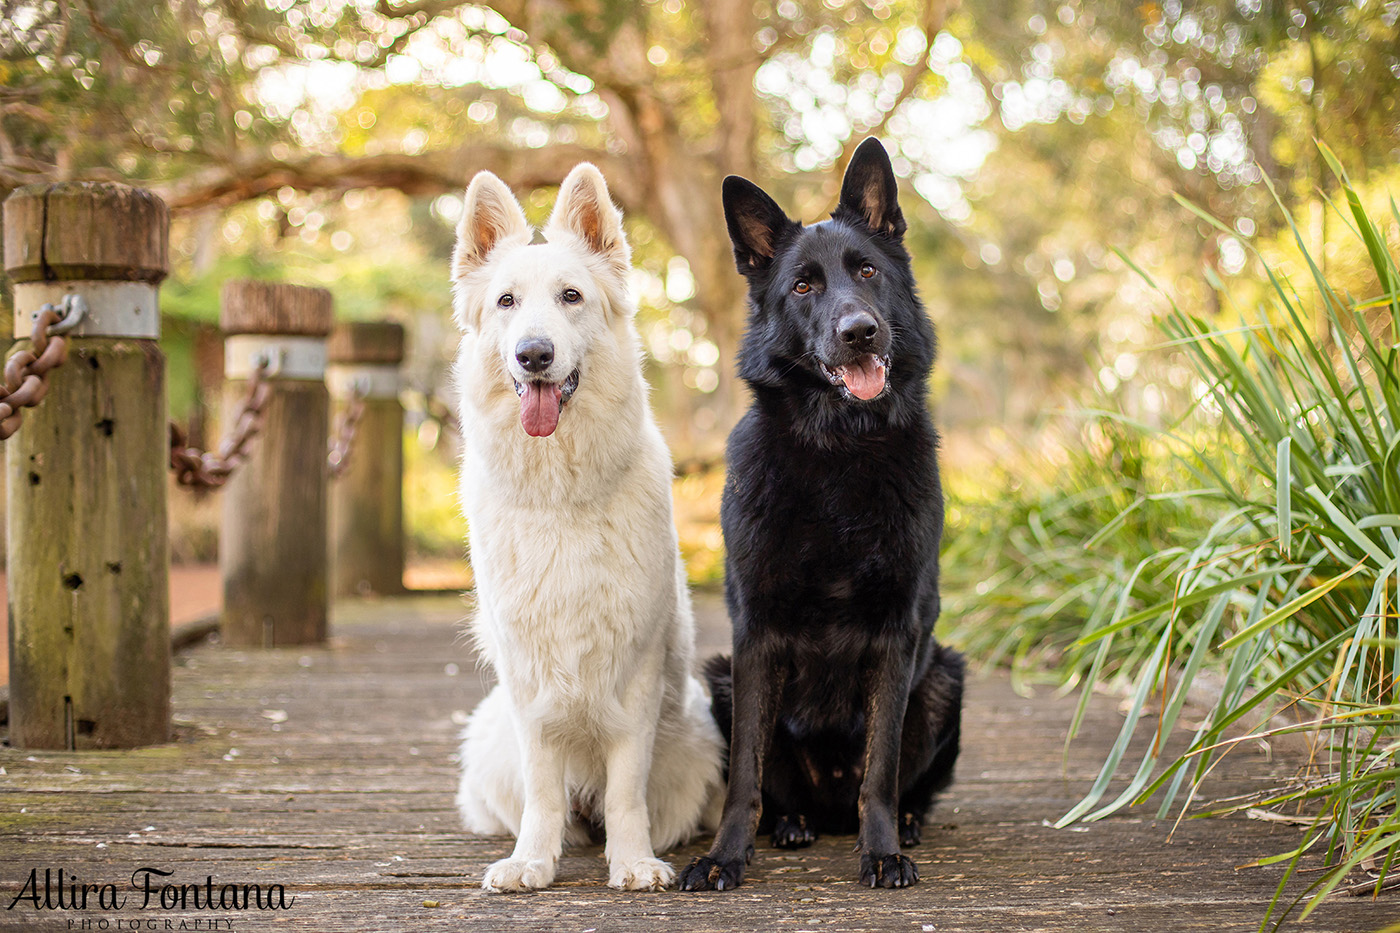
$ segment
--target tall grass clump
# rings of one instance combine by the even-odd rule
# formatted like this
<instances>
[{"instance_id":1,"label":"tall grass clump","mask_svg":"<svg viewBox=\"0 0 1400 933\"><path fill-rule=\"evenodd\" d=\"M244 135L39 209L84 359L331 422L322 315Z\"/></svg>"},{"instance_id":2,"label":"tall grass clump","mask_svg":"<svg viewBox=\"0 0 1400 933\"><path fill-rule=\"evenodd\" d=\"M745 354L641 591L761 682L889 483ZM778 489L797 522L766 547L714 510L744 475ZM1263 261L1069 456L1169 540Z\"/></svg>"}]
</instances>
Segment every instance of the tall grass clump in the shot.
<instances>
[{"instance_id":1,"label":"tall grass clump","mask_svg":"<svg viewBox=\"0 0 1400 933\"><path fill-rule=\"evenodd\" d=\"M1186 490L1195 480L1162 440L1100 413L1086 413L1075 425L1056 428L1038 451L1016 450L965 475L954 469L948 472L949 527L943 559L946 638L984 666L1006 666L1018 691L1033 682L1059 684L1066 690L1084 682L1113 685L1139 668L1152 648L1124 638L1093 645L1083 639L1102 627L1120 605L1139 607L1170 599L1174 586L1173 559L1185 553L1179 541L1208 533L1213 520L1210 509L1181 493L1160 494L1159 490ZM1012 465L1005 470L997 465L1003 458Z\"/></svg>"},{"instance_id":2,"label":"tall grass clump","mask_svg":"<svg viewBox=\"0 0 1400 933\"><path fill-rule=\"evenodd\" d=\"M1308 736L1313 752L1307 770L1291 785L1247 804L1291 808L1307 825L1295 849L1259 860L1286 868L1260 929L1279 922L1301 903L1304 918L1332 891L1362 876L1377 893L1400 876L1400 818L1396 807L1400 773L1400 427L1400 271L1385 239L1331 153L1323 149L1347 203L1339 215L1374 269L1379 295L1343 295L1330 284L1290 216L1288 221L1307 272L1297 289L1264 262L1268 300L1236 326L1222 327L1173 307L1163 325L1172 344L1186 354L1207 389L1199 404L1233 433L1235 442L1208 450L1180 450L1179 460L1193 477L1191 492L1156 494L1158 502L1214 502L1209 529L1192 540L1101 575L1098 588L1120 594L1113 606L1103 610L1077 644L1100 664L1108 657L1125 657L1130 686L1126 720L1090 791L1058 824L1096 819L1156 796L1161 817L1191 804L1214 764L1238 742L1290 732ZM1218 672L1214 704L1179 755L1166 753L1166 738L1178 724L1189 688L1206 669ZM1137 732L1154 734L1125 788L1106 801L1108 790ZM1321 858L1325 870L1291 901L1283 894L1305 855ZM1123 580L1169 580L1168 591L1149 602ZM1107 535L1155 503L1141 497L1103 527ZM1081 713L1099 672L1094 667L1085 685ZM1201 218L1228 231L1202 211Z\"/></svg>"}]
</instances>

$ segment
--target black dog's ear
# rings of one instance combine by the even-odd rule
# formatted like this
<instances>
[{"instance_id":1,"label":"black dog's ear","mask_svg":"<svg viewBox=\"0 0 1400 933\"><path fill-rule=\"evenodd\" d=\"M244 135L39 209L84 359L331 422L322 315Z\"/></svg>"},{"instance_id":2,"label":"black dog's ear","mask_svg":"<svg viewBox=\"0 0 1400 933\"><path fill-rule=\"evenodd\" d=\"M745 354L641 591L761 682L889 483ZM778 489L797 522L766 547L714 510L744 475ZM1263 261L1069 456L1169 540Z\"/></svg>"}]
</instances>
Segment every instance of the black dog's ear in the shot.
<instances>
[{"instance_id":1,"label":"black dog's ear","mask_svg":"<svg viewBox=\"0 0 1400 933\"><path fill-rule=\"evenodd\" d=\"M848 166L844 177L838 206L832 215L834 219L844 220L866 226L873 233L899 239L906 231L906 224L898 204L896 181L888 154L877 138L869 137L858 146Z\"/></svg>"},{"instance_id":2,"label":"black dog's ear","mask_svg":"<svg viewBox=\"0 0 1400 933\"><path fill-rule=\"evenodd\" d=\"M756 185L741 176L731 175L723 180L722 197L725 216L738 270L741 274L748 275L765 270L773 259L780 241L801 226L788 218L775 201Z\"/></svg>"}]
</instances>

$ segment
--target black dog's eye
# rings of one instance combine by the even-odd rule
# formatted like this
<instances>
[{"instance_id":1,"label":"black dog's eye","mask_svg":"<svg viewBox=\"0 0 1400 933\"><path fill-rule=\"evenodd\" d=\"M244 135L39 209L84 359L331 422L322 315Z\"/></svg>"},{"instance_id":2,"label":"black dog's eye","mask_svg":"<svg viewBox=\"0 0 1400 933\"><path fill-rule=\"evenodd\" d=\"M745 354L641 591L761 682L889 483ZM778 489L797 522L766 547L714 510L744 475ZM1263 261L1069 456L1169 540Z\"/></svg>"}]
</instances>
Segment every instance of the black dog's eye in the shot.
<instances>
[{"instance_id":1,"label":"black dog's eye","mask_svg":"<svg viewBox=\"0 0 1400 933\"><path fill-rule=\"evenodd\" d=\"M499 297L497 302L498 307L505 308L513 307L515 300L514 296L508 292Z\"/></svg>"},{"instance_id":2,"label":"black dog's eye","mask_svg":"<svg viewBox=\"0 0 1400 933\"><path fill-rule=\"evenodd\" d=\"M871 278L876 273L876 269L872 264L867 262L862 264L859 270L859 272L862 278Z\"/></svg>"},{"instance_id":3,"label":"black dog's eye","mask_svg":"<svg viewBox=\"0 0 1400 933\"><path fill-rule=\"evenodd\" d=\"M810 284L806 280L800 279L796 281L793 287L794 292L800 295L808 294L811 290Z\"/></svg>"},{"instance_id":4,"label":"black dog's eye","mask_svg":"<svg viewBox=\"0 0 1400 933\"><path fill-rule=\"evenodd\" d=\"M571 288L566 288L561 294L562 300L569 304L576 304L582 300L582 295L578 290Z\"/></svg>"}]
</instances>

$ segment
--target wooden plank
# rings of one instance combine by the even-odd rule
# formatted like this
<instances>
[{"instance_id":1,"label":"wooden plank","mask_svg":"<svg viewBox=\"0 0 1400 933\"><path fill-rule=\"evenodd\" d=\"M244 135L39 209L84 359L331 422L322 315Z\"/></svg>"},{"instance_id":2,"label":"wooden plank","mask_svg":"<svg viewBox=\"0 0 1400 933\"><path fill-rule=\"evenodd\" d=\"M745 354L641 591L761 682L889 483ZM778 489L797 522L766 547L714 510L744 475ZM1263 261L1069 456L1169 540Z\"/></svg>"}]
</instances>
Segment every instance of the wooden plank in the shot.
<instances>
[{"instance_id":1,"label":"wooden plank","mask_svg":"<svg viewBox=\"0 0 1400 933\"><path fill-rule=\"evenodd\" d=\"M802 852L777 851L761 840L748 879L736 893L624 894L607 890L600 847L566 850L556 887L530 896L489 896L477 887L485 867L511 849L511 840L462 833L454 811L456 711L468 711L489 685L459 635L463 604L451 599L391 601L337 606L336 637L326 646L259 652L200 645L174 671L179 741L159 748L116 754L0 751L0 892L18 892L32 868L62 867L87 881L125 884L135 867L158 865L182 882L279 882L298 898L290 910L259 913L125 910L125 919L233 919L235 930L372 931L400 930L681 931L1041 931L1045 932L1255 929L1282 870L1233 867L1297 843L1295 827L1240 819L1184 821L1175 831L1143 809L1063 832L1047 826L1083 793L1121 720L1106 707L1092 710L1064 778L1060 751L1072 701L1016 697L1001 678L974 679L969 688L959 780L937 806L924 844L913 851L924 880L905 891L869 891L856 885L852 837L825 838ZM1338 898L1322 906L1305 929L1316 931L1375 931L1398 914L1394 898ZM1237 793L1285 778L1297 764L1248 747L1232 757L1215 793ZM25 903L0 914L0 929L67 930L68 919L113 917L102 912L35 912ZM713 598L701 598L701 636L715 641L726 623ZM667 856L676 865L705 850L702 838Z\"/></svg>"}]
</instances>

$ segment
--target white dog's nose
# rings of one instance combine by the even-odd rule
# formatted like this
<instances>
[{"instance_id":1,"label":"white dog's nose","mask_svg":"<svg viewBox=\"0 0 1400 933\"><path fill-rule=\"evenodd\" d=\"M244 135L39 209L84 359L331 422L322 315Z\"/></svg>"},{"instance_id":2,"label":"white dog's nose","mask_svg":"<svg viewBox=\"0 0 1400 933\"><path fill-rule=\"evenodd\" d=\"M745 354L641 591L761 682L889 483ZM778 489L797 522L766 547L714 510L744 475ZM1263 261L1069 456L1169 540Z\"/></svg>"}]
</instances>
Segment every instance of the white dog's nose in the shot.
<instances>
[{"instance_id":1,"label":"white dog's nose","mask_svg":"<svg viewBox=\"0 0 1400 933\"><path fill-rule=\"evenodd\" d=\"M551 340L544 338L527 338L520 341L516 347L516 359L527 373L539 373L547 370L554 360L554 346Z\"/></svg>"}]
</instances>

